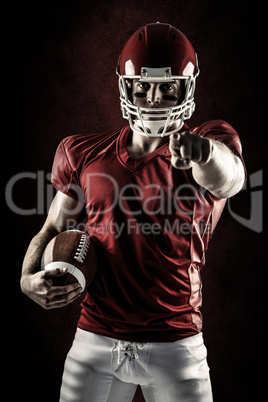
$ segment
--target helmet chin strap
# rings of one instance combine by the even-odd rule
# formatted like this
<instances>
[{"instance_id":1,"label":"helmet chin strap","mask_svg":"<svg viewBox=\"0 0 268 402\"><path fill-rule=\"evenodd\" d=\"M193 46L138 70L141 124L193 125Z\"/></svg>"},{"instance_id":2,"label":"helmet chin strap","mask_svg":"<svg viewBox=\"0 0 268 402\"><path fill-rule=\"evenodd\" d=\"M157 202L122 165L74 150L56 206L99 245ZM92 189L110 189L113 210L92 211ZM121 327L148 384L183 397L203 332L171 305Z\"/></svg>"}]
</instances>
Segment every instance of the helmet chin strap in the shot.
<instances>
[{"instance_id":1,"label":"helmet chin strap","mask_svg":"<svg viewBox=\"0 0 268 402\"><path fill-rule=\"evenodd\" d=\"M134 124L139 128L140 131L136 130L135 131L142 135L144 135L150 137L159 137L168 136L173 133L179 131L183 124L183 120L181 119L173 121L169 125L165 131L164 131L166 123L166 120L143 120L143 124L142 125L142 121L137 119ZM174 125L175 122L180 123ZM146 133L144 130L145 127Z\"/></svg>"},{"instance_id":2,"label":"helmet chin strap","mask_svg":"<svg viewBox=\"0 0 268 402\"><path fill-rule=\"evenodd\" d=\"M146 130L148 134L159 136L163 131L165 126L165 121L161 120L150 120L144 121L143 119L143 123ZM143 126L141 120L136 120L137 125L143 132Z\"/></svg>"}]
</instances>

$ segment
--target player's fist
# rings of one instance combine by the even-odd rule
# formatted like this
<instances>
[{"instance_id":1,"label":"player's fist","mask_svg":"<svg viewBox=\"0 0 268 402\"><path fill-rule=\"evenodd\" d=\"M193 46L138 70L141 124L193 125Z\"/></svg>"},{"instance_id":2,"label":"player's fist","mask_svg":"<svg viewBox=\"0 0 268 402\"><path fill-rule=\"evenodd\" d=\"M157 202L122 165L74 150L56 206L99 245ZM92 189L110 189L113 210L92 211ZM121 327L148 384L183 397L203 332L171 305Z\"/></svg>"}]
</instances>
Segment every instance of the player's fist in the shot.
<instances>
[{"instance_id":1,"label":"player's fist","mask_svg":"<svg viewBox=\"0 0 268 402\"><path fill-rule=\"evenodd\" d=\"M45 309L49 309L63 307L67 305L72 302L81 295L81 287L79 283L73 283L68 285L62 286L53 286L53 278L62 276L66 274L67 269L61 268L55 268L48 271L40 271L32 275L28 275L21 278L21 288L24 293L34 301Z\"/></svg>"},{"instance_id":2,"label":"player's fist","mask_svg":"<svg viewBox=\"0 0 268 402\"><path fill-rule=\"evenodd\" d=\"M171 162L174 167L178 169L188 169L192 167L193 163L206 164L210 159L212 154L213 148L213 144L210 140L188 131L186 131L179 134L170 135L170 139L169 146L171 154Z\"/></svg>"}]
</instances>

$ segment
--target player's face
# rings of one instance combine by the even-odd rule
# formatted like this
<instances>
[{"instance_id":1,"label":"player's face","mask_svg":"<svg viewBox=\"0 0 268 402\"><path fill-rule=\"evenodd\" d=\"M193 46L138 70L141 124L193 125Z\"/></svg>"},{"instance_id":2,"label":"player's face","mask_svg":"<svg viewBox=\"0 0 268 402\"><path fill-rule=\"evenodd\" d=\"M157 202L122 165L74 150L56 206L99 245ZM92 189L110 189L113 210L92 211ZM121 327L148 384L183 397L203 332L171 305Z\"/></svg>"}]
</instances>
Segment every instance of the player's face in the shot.
<instances>
[{"instance_id":1,"label":"player's face","mask_svg":"<svg viewBox=\"0 0 268 402\"><path fill-rule=\"evenodd\" d=\"M180 103L181 98L183 90L180 80L176 80L169 82L155 82L149 83L140 81L136 79L132 82L132 101L134 106L145 108L166 108L175 106ZM130 86L131 84L129 81L128 85Z\"/></svg>"}]
</instances>

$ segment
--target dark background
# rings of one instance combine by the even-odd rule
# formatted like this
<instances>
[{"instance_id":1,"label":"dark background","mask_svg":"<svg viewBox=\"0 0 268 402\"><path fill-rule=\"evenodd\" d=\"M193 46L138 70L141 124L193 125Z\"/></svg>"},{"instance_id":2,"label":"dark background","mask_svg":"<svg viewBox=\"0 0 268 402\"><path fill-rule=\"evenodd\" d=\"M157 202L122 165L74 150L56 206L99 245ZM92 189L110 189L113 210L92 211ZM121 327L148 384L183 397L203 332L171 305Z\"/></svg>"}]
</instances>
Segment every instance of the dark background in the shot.
<instances>
[{"instance_id":1,"label":"dark background","mask_svg":"<svg viewBox=\"0 0 268 402\"><path fill-rule=\"evenodd\" d=\"M266 75L267 53L264 45L265 9L259 6L263 2L194 0L184 1L159 0L149 1L122 0L112 1L37 0L33 2L11 2L2 9L2 21L5 26L2 50L2 75L4 102L2 145L4 185L8 184L14 175L24 172L39 173L38 178L21 179L13 186L12 199L17 206L23 209L38 208L37 213L27 216L16 213L6 206L3 215L6 241L3 248L5 274L1 279L6 291L2 307L4 318L2 330L6 339L2 345L2 351L8 358L4 366L6 373L6 395L21 395L21 400L40 402L57 402L64 360L72 341L79 312L79 302L59 310L46 311L24 296L19 287L21 264L28 244L44 222L52 191L48 178L56 148L61 139L71 134L106 131L126 124L121 116L115 70L120 52L127 38L141 26L151 22L167 22L181 29L188 37L198 53L201 73L197 80L196 100L197 108L190 122L191 127L212 119L225 119L240 133L248 176L264 168L263 155L265 132L262 122L265 117L264 82ZM265 337L264 282L265 278L264 235L246 227L233 218L227 207L211 241L207 256L207 264L202 273L204 301L203 305L204 325L203 331L207 348L215 402L261 401L262 372L264 365ZM231 199L232 210L246 219L250 219L250 193L249 189ZM139 391L134 401L143 401Z\"/></svg>"}]
</instances>

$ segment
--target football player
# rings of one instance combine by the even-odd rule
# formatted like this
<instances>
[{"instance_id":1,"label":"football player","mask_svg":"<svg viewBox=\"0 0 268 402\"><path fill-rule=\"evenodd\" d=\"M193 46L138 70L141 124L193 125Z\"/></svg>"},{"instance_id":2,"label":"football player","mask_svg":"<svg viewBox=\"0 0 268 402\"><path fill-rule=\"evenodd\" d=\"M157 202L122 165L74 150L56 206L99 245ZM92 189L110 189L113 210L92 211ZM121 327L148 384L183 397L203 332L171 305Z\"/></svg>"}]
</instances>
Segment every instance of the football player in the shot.
<instances>
[{"instance_id":1,"label":"football player","mask_svg":"<svg viewBox=\"0 0 268 402\"><path fill-rule=\"evenodd\" d=\"M80 222L83 208L86 212L86 226L94 244L98 259L97 273L84 298L76 335L66 359L62 382L60 401L85 402L131 402L139 384L147 402L211 402L212 395L206 349L202 334L202 316L200 310L202 299L200 271L205 263L205 255L209 241L228 197L235 195L242 187L245 180L245 170L241 154L241 144L237 133L226 121L214 120L190 129L184 122L192 116L195 107L194 98L196 79L199 73L197 56L191 43L181 31L169 24L153 23L141 28L131 36L122 50L117 67L122 114L129 124L119 129L99 134L75 135L65 138L58 147L52 168L52 183L58 191L43 227L31 242L24 260L21 282L22 291L45 309L61 307L73 302L80 294L80 285L74 284L59 287L53 286L53 277L63 275L65 270L59 268L48 272L39 270L41 255L49 240L58 233L69 228L68 221Z\"/></svg>"}]
</instances>

